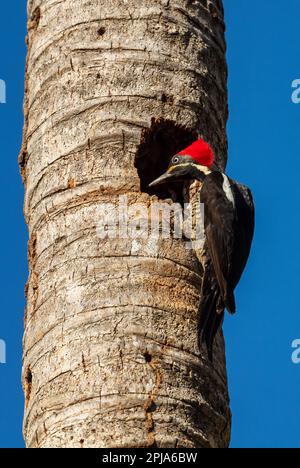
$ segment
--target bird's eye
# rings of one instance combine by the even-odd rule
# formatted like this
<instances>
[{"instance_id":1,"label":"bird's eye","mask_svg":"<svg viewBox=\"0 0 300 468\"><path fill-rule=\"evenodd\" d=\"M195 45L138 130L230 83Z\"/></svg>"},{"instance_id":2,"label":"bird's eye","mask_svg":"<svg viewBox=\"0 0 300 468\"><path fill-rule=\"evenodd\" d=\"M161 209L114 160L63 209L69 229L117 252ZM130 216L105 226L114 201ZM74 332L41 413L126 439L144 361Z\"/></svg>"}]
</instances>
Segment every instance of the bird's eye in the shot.
<instances>
[{"instance_id":1,"label":"bird's eye","mask_svg":"<svg viewBox=\"0 0 300 468\"><path fill-rule=\"evenodd\" d=\"M176 157L173 157L172 162L172 164L178 164L180 162L180 158L178 156L174 156Z\"/></svg>"}]
</instances>

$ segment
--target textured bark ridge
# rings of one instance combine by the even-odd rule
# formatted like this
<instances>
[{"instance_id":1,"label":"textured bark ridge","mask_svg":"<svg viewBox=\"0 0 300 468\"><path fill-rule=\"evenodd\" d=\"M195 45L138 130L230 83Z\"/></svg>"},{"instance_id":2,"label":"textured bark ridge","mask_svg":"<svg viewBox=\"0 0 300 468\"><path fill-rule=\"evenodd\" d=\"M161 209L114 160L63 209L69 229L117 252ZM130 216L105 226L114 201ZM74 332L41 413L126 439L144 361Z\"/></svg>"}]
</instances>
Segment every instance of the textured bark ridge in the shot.
<instances>
[{"instance_id":1,"label":"textured bark ridge","mask_svg":"<svg viewBox=\"0 0 300 468\"><path fill-rule=\"evenodd\" d=\"M151 206L159 194L147 193L145 179L165 165L170 154L160 150L173 145L180 132L187 141L195 131L212 144L220 161L225 165L227 104L223 10L220 0L28 0L28 54L26 71L25 122L20 164L26 188L25 213L30 235L29 248L30 274L27 289L28 302L25 320L23 381L26 398L24 433L27 447L227 447L230 435L230 422L223 337L218 337L213 366L197 348L196 322L202 272L193 254L180 239L160 239L156 251L147 239L138 242L128 239L102 239L96 234L99 205L106 202L117 206L120 195L127 195L129 205L138 202ZM152 152L145 150L145 140L153 138L157 142L163 163L151 157ZM156 138L155 122L166 122L170 132L162 132L165 141Z\"/></svg>"}]
</instances>

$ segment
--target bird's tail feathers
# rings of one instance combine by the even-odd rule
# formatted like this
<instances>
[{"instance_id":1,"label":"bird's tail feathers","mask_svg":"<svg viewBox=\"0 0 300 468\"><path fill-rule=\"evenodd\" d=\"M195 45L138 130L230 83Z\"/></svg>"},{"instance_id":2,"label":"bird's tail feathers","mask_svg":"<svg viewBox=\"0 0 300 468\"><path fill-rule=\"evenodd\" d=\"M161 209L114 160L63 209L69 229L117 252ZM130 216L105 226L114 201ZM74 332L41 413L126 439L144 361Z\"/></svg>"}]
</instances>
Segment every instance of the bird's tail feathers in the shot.
<instances>
[{"instance_id":1,"label":"bird's tail feathers","mask_svg":"<svg viewBox=\"0 0 300 468\"><path fill-rule=\"evenodd\" d=\"M215 337L219 329L223 322L225 305L221 297L219 289L217 285L213 285L209 290L209 292L205 294L205 289L202 290L201 302L199 306L198 325L198 336L199 348L205 343L207 348L209 360L213 362L213 346Z\"/></svg>"},{"instance_id":2,"label":"bird's tail feathers","mask_svg":"<svg viewBox=\"0 0 300 468\"><path fill-rule=\"evenodd\" d=\"M229 313L231 314L235 314L236 310L236 306L234 292L232 291L229 292L228 291L224 299L225 306Z\"/></svg>"}]
</instances>

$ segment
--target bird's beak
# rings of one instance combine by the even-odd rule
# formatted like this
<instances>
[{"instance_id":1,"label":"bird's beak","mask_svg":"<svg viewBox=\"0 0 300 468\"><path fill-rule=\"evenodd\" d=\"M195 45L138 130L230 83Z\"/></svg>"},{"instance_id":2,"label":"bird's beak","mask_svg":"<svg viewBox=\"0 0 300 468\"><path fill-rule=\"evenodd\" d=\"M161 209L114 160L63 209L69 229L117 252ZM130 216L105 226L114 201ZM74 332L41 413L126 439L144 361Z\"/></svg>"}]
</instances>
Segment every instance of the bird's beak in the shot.
<instances>
[{"instance_id":1,"label":"bird's beak","mask_svg":"<svg viewBox=\"0 0 300 468\"><path fill-rule=\"evenodd\" d=\"M149 187L151 187L159 185L164 183L170 179L174 177L174 176L171 171L168 170L168 171L155 180L149 184Z\"/></svg>"}]
</instances>

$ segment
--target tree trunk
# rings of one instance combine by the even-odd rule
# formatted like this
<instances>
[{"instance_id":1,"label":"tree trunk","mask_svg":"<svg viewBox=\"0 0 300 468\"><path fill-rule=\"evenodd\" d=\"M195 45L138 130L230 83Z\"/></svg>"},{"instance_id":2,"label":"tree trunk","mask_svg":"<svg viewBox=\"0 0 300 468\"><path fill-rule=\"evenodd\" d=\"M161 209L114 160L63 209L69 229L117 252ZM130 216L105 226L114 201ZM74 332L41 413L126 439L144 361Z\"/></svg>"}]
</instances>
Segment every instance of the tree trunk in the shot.
<instances>
[{"instance_id":1,"label":"tree trunk","mask_svg":"<svg viewBox=\"0 0 300 468\"><path fill-rule=\"evenodd\" d=\"M84 0L28 0L28 52L26 72L24 140L20 156L20 164L25 186L25 215L29 228L29 275L25 323L23 380L26 402L24 422L24 435L28 447L228 447L230 435L230 421L223 337L218 335L213 364L208 361L206 351L198 351L196 324L202 273L193 253L181 239L159 239L154 249L150 239L112 238L99 235L99 207L108 202L112 211L126 196L129 208L138 202L149 206L167 194L147 191L148 182L165 167L172 152L194 138L196 132L210 142L224 167L226 159L227 80L222 0Z\"/></svg>"}]
</instances>

